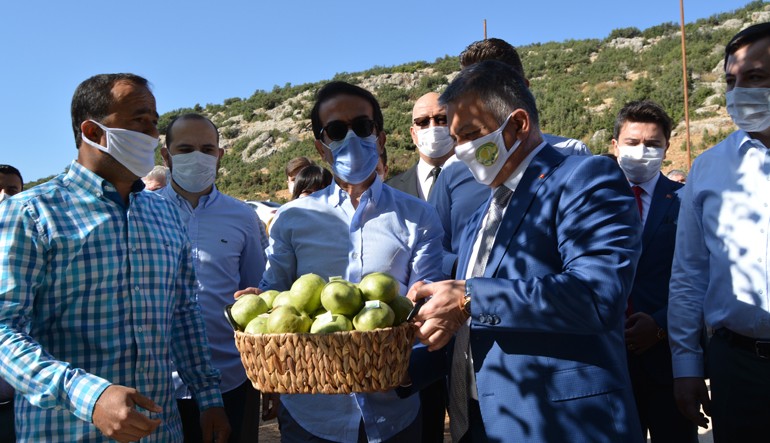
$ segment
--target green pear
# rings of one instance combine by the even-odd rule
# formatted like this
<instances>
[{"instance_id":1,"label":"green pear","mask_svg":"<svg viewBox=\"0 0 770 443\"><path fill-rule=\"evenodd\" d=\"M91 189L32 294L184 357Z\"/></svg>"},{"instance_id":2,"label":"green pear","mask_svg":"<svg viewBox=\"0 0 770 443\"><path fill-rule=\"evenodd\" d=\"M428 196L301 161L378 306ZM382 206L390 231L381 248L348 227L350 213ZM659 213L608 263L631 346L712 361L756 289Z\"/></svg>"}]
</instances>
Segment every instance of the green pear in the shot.
<instances>
[{"instance_id":1,"label":"green pear","mask_svg":"<svg viewBox=\"0 0 770 443\"><path fill-rule=\"evenodd\" d=\"M343 315L334 314L328 312L316 318L310 329L310 333L329 333L343 331L349 331L353 329L353 324L348 318Z\"/></svg>"},{"instance_id":2,"label":"green pear","mask_svg":"<svg viewBox=\"0 0 770 443\"><path fill-rule=\"evenodd\" d=\"M267 318L266 329L268 333L295 333L304 332L305 322L301 316L300 312L293 307L287 305L274 308Z\"/></svg>"},{"instance_id":3,"label":"green pear","mask_svg":"<svg viewBox=\"0 0 770 443\"><path fill-rule=\"evenodd\" d=\"M250 321L244 330L246 333L255 334L261 334L266 333L266 325L269 314L261 314L256 317Z\"/></svg>"},{"instance_id":4,"label":"green pear","mask_svg":"<svg viewBox=\"0 0 770 443\"><path fill-rule=\"evenodd\" d=\"M362 293L365 300L379 300L389 304L394 298L399 296L400 286L399 282L389 274L381 272L369 273L359 282L358 286Z\"/></svg>"},{"instance_id":5,"label":"green pear","mask_svg":"<svg viewBox=\"0 0 770 443\"><path fill-rule=\"evenodd\" d=\"M326 281L319 275L310 273L299 277L292 285L289 296L289 304L293 306L300 311L310 314L314 313L321 306L320 295Z\"/></svg>"},{"instance_id":6,"label":"green pear","mask_svg":"<svg viewBox=\"0 0 770 443\"><path fill-rule=\"evenodd\" d=\"M322 306L328 311L334 314L339 314L351 317L355 316L363 305L361 291L355 285L343 280L332 280L324 286L320 297Z\"/></svg>"},{"instance_id":7,"label":"green pear","mask_svg":"<svg viewBox=\"0 0 770 443\"><path fill-rule=\"evenodd\" d=\"M289 305L289 296L290 292L288 291L283 291L276 295L272 302L272 309L274 309L281 306Z\"/></svg>"},{"instance_id":8,"label":"green pear","mask_svg":"<svg viewBox=\"0 0 770 443\"><path fill-rule=\"evenodd\" d=\"M268 290L261 293L260 296L267 304L269 309L273 309L273 302L276 297L279 293L279 291L275 290Z\"/></svg>"},{"instance_id":9,"label":"green pear","mask_svg":"<svg viewBox=\"0 0 770 443\"><path fill-rule=\"evenodd\" d=\"M392 326L394 321L395 316L394 312L389 305L378 300L371 300L366 302L364 306L358 314L353 318L353 324L356 330L363 331L368 331L381 328L386 328Z\"/></svg>"},{"instance_id":10,"label":"green pear","mask_svg":"<svg viewBox=\"0 0 770 443\"><path fill-rule=\"evenodd\" d=\"M246 294L238 298L230 309L230 313L234 321L243 329L253 318L268 311L268 307L264 300L256 294L250 293L251 294Z\"/></svg>"},{"instance_id":11,"label":"green pear","mask_svg":"<svg viewBox=\"0 0 770 443\"><path fill-rule=\"evenodd\" d=\"M404 296L397 296L393 301L388 304L394 312L395 316L393 324L395 326L399 325L406 321L408 314L410 313L414 306L413 302L408 298Z\"/></svg>"}]
</instances>

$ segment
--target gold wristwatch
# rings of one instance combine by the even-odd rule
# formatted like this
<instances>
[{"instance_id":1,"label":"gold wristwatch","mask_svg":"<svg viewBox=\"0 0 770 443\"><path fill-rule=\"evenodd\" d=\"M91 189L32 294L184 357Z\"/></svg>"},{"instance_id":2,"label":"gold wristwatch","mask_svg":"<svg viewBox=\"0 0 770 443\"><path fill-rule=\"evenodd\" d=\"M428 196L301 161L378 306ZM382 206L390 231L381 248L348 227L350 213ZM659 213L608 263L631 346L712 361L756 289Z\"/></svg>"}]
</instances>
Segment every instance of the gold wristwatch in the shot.
<instances>
[{"instance_id":1,"label":"gold wristwatch","mask_svg":"<svg viewBox=\"0 0 770 443\"><path fill-rule=\"evenodd\" d=\"M470 293L471 289L470 285L468 281L466 281L465 288L465 294L460 302L460 308L467 316L471 317L471 295Z\"/></svg>"}]
</instances>

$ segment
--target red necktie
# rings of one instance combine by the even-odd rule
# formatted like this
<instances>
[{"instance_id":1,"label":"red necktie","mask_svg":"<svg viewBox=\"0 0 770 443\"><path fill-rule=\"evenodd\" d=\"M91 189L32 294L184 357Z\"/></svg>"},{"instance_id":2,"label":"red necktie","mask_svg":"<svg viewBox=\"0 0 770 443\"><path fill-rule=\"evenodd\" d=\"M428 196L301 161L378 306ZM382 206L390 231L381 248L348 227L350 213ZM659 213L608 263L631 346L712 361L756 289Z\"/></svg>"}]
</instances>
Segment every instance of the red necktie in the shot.
<instances>
[{"instance_id":1,"label":"red necktie","mask_svg":"<svg viewBox=\"0 0 770 443\"><path fill-rule=\"evenodd\" d=\"M641 197L641 196L644 192L644 190L639 186L633 186L632 188L637 204L640 216L640 217L643 216L643 203Z\"/></svg>"}]
</instances>

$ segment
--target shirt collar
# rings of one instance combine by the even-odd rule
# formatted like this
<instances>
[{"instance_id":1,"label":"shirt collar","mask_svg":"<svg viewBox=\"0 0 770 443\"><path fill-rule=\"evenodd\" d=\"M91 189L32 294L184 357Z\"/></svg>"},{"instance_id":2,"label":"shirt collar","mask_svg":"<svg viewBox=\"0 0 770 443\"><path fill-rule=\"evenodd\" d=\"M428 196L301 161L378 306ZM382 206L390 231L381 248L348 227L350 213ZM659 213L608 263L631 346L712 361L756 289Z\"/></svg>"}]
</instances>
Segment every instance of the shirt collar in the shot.
<instances>
[{"instance_id":1,"label":"shirt collar","mask_svg":"<svg viewBox=\"0 0 770 443\"><path fill-rule=\"evenodd\" d=\"M73 160L63 180L64 186L70 186L70 184L75 184L81 187L87 192L99 198L103 196L117 203L122 207L125 206L123 199L119 194L116 188L108 181L74 160ZM131 193L141 192L146 187L140 178L132 184Z\"/></svg>"},{"instance_id":2,"label":"shirt collar","mask_svg":"<svg viewBox=\"0 0 770 443\"><path fill-rule=\"evenodd\" d=\"M643 189L646 194L651 195L653 194L656 185L658 181L661 173L659 172L653 176L650 180L640 183L633 183L629 182L630 187L637 186Z\"/></svg>"},{"instance_id":3,"label":"shirt collar","mask_svg":"<svg viewBox=\"0 0 770 443\"><path fill-rule=\"evenodd\" d=\"M375 174L375 180L366 191L362 194L362 198L366 195L368 195L369 200L376 204L381 196L383 183L377 174ZM338 186L337 182L333 180L331 187L332 188L330 198L329 196L329 201L332 206L338 206L347 199L351 198L343 189Z\"/></svg>"},{"instance_id":4,"label":"shirt collar","mask_svg":"<svg viewBox=\"0 0 770 443\"><path fill-rule=\"evenodd\" d=\"M503 184L507 187L513 191L515 191L525 171L531 162L534 157L545 147L546 143L544 140L543 142L533 149L525 158L516 168L506 180Z\"/></svg>"},{"instance_id":5,"label":"shirt collar","mask_svg":"<svg viewBox=\"0 0 770 443\"><path fill-rule=\"evenodd\" d=\"M737 133L739 137L738 145L737 143L739 153L744 154L752 147L757 148L762 148L766 150L767 148L760 140L752 138L748 133L744 131L739 129Z\"/></svg>"},{"instance_id":6,"label":"shirt collar","mask_svg":"<svg viewBox=\"0 0 770 443\"><path fill-rule=\"evenodd\" d=\"M220 194L220 193L214 184L210 193L200 197L198 203L198 207L207 208L215 203ZM189 202L175 190L173 186L170 183L162 189L163 191L180 206L187 207L185 206L190 206Z\"/></svg>"}]
</instances>

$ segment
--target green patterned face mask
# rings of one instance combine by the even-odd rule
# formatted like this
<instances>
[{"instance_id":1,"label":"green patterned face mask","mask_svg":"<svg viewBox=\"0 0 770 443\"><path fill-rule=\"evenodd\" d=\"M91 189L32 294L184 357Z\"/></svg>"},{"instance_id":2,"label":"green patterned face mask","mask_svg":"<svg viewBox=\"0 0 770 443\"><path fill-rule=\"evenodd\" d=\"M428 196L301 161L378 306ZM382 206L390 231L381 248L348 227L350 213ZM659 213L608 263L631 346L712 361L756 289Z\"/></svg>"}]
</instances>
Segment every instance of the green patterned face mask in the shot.
<instances>
[{"instance_id":1,"label":"green patterned face mask","mask_svg":"<svg viewBox=\"0 0 770 443\"><path fill-rule=\"evenodd\" d=\"M503 131L510 119L510 114L503 124L496 130L486 135L471 141L455 146L455 153L457 158L461 160L467 165L478 182L487 185L492 183L510 156L516 151L522 141L518 139L510 149L506 149L503 135Z\"/></svg>"}]
</instances>

